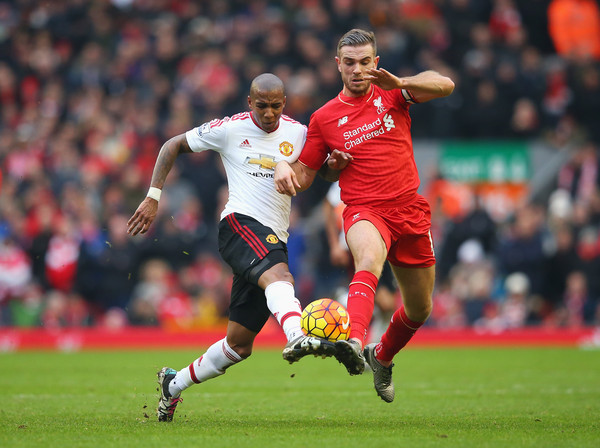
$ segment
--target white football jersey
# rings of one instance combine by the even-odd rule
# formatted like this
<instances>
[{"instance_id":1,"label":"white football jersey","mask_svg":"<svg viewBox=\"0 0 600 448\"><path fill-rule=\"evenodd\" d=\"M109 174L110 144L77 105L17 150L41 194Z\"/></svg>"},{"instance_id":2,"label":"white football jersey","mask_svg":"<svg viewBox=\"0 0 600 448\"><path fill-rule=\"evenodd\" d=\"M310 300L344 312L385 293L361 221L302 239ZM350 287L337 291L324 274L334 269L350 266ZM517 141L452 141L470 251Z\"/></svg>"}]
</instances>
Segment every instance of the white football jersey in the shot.
<instances>
[{"instance_id":1,"label":"white football jersey","mask_svg":"<svg viewBox=\"0 0 600 448\"><path fill-rule=\"evenodd\" d=\"M231 213L236 212L252 217L272 229L282 242L287 242L291 202L291 198L276 191L274 183L274 168L278 161L285 160L291 163L297 160L306 140L306 126L284 115L280 119L278 128L270 133L265 132L254 121L249 111L232 116L213 120L186 132L186 137L189 147L195 152L213 150L219 153L223 162L227 175L229 194L228 202L221 214L221 219Z\"/></svg>"}]
</instances>

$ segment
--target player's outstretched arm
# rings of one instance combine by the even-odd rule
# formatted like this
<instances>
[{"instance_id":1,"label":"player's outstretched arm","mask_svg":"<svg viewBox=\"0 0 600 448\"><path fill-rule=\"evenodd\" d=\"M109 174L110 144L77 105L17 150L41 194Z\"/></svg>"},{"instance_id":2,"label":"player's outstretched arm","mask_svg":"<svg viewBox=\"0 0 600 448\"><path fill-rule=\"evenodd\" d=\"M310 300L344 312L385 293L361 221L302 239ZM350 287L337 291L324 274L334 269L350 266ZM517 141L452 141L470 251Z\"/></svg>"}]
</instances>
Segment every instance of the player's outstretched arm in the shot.
<instances>
[{"instance_id":1,"label":"player's outstretched arm","mask_svg":"<svg viewBox=\"0 0 600 448\"><path fill-rule=\"evenodd\" d=\"M154 167L151 183L151 187L162 190L168 174L172 168L178 155L182 153L191 153L185 134L181 134L168 140L161 148ZM134 236L140 233L145 234L156 217L158 209L158 200L151 197L147 196L141 203L131 218L129 219L127 233Z\"/></svg>"},{"instance_id":2,"label":"player's outstretched arm","mask_svg":"<svg viewBox=\"0 0 600 448\"><path fill-rule=\"evenodd\" d=\"M274 180L277 192L291 196L295 196L297 192L303 191L311 185L317 173L317 171L306 166L297 161L290 164L286 161L279 161L275 167Z\"/></svg>"},{"instance_id":3,"label":"player's outstretched arm","mask_svg":"<svg viewBox=\"0 0 600 448\"><path fill-rule=\"evenodd\" d=\"M372 83L386 90L399 89L409 90L416 101L420 103L429 101L433 99L450 95L453 91L455 86L453 81L449 78L431 70L420 73L414 76L400 78L385 70L373 68L368 70L367 72Z\"/></svg>"}]
</instances>

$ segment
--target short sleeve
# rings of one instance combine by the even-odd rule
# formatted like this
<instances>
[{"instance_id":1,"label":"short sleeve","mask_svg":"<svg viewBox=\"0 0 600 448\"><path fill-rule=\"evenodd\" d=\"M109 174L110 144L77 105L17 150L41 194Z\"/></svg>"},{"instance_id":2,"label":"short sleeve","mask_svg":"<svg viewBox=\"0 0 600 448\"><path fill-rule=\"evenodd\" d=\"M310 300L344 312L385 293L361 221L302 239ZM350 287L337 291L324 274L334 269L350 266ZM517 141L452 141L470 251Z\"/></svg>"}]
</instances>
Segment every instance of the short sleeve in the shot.
<instances>
[{"instance_id":1,"label":"short sleeve","mask_svg":"<svg viewBox=\"0 0 600 448\"><path fill-rule=\"evenodd\" d=\"M191 150L195 152L200 152L206 150L213 150L218 152L226 147L227 131L227 123L229 122L229 118L217 119L213 120L186 132L186 139Z\"/></svg>"},{"instance_id":2,"label":"short sleeve","mask_svg":"<svg viewBox=\"0 0 600 448\"><path fill-rule=\"evenodd\" d=\"M300 162L312 169L318 170L326 160L329 153L328 147L324 139L324 137L318 122L318 117L315 112L311 117L308 128L306 140L303 150L299 158Z\"/></svg>"}]
</instances>

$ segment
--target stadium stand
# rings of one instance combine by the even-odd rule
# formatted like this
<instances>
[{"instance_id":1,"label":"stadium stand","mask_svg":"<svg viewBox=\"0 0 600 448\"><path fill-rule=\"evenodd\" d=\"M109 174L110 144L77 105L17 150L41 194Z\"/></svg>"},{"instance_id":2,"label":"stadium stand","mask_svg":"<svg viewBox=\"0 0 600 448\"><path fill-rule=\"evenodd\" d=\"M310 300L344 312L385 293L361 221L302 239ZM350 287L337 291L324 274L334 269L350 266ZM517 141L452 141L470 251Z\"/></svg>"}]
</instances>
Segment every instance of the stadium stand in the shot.
<instances>
[{"instance_id":1,"label":"stadium stand","mask_svg":"<svg viewBox=\"0 0 600 448\"><path fill-rule=\"evenodd\" d=\"M159 217L147 238L132 239L125 234L126 222L145 192L160 143L213 117L229 115L247 107L245 93L252 77L267 70L278 75L287 84L287 114L307 125L311 113L341 89L331 50L342 33L356 26L375 30L385 69L404 75L430 68L451 76L458 86L451 97L411 108L416 149L433 141L440 165L431 173L422 171L423 189L433 195L435 232L439 274L434 313L428 325L439 328L474 327L493 330L533 325L576 328L600 324L600 125L600 53L596 44L588 51L570 40L556 18L569 19L559 11L573 3L589 6L585 27L575 39L586 39L584 31L600 37L597 3L562 0L433 0L371 1L360 0L147 1L0 1L0 326L60 328L90 326L109 328L138 325L190 330L218 326L227 307L231 277L216 252L216 225L223 198L224 175L218 158L209 153L191 156L173 169L164 192ZM323 181L296 199L290 242L290 261L302 302L334 294L335 278L344 276L329 265L319 205L329 187ZM486 201L500 190L487 177L487 185L452 178L444 168L451 157L487 157L509 153L527 157L540 145L549 156L540 163L529 162L528 175L547 179L534 197L523 179L503 186L510 199L508 205ZM526 278L517 288L507 280L516 273ZM479 147L466 156L460 152L462 144ZM508 152L487 143L509 145Z\"/></svg>"}]
</instances>

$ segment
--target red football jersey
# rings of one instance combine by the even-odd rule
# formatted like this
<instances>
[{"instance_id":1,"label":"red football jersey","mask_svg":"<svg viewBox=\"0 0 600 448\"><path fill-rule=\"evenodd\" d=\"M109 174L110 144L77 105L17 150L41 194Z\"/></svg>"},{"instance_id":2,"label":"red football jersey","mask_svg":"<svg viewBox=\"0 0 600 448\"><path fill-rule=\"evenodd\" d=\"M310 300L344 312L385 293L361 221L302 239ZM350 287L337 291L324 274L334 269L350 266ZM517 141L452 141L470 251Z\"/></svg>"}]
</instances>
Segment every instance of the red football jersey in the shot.
<instances>
[{"instance_id":1,"label":"red football jersey","mask_svg":"<svg viewBox=\"0 0 600 448\"><path fill-rule=\"evenodd\" d=\"M348 205L397 206L411 202L415 197L420 183L413 152L410 130L411 121L408 109L410 104L415 102L408 91L396 89L387 91L373 85L371 90L367 95L357 98L347 97L341 93L311 115L306 143L299 158L300 162L313 169L319 169L331 151L336 149L350 153L354 159L340 174L341 199Z\"/></svg>"}]
</instances>

